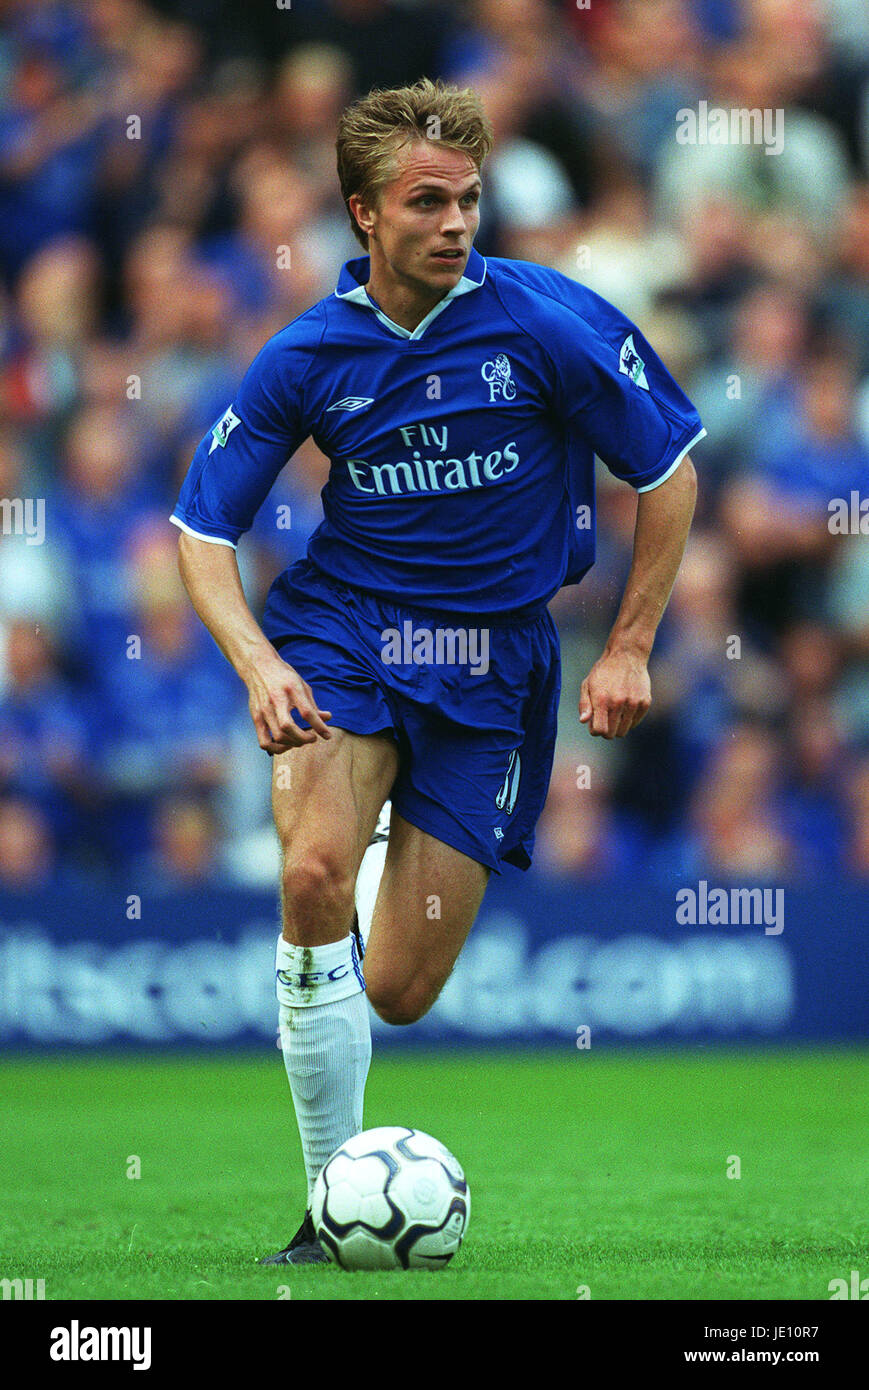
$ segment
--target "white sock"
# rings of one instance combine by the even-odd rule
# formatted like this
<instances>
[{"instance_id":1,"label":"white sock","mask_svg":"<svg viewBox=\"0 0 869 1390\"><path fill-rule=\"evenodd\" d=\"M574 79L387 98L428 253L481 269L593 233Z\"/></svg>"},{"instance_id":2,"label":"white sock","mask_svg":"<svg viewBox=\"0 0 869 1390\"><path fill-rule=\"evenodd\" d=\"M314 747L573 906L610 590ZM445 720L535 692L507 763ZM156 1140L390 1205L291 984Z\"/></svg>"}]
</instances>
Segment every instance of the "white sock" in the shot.
<instances>
[{"instance_id":1,"label":"white sock","mask_svg":"<svg viewBox=\"0 0 869 1390\"><path fill-rule=\"evenodd\" d=\"M388 844L384 841L369 845L363 857L357 877L355 888L355 902L359 928L361 936L363 958L367 944L380 883L383 873Z\"/></svg>"},{"instance_id":2,"label":"white sock","mask_svg":"<svg viewBox=\"0 0 869 1390\"><path fill-rule=\"evenodd\" d=\"M355 903L362 944L363 957L366 948L378 892L383 872L388 845L387 839L381 839L368 846L363 857L357 876L355 887ZM388 832L391 812L391 802L386 802L381 812L376 829L378 833Z\"/></svg>"},{"instance_id":3,"label":"white sock","mask_svg":"<svg viewBox=\"0 0 869 1390\"><path fill-rule=\"evenodd\" d=\"M309 1205L315 1179L326 1160L343 1141L362 1130L364 1089L371 1057L371 1038L369 1012L355 939L352 934L337 942L310 949L291 945L279 938L276 956L277 989L281 1045L297 1118L306 1171Z\"/></svg>"}]
</instances>

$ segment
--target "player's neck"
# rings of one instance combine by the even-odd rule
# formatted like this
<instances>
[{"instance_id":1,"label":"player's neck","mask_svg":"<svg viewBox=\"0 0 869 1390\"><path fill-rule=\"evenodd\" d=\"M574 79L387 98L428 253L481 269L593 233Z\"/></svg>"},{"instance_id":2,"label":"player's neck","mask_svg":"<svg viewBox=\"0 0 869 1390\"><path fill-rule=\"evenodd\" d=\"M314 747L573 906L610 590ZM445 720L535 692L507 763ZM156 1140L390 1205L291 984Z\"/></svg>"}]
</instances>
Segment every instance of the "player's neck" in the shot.
<instances>
[{"instance_id":1,"label":"player's neck","mask_svg":"<svg viewBox=\"0 0 869 1390\"><path fill-rule=\"evenodd\" d=\"M369 279L365 287L368 294L386 316L399 326L413 332L449 290L441 292L432 291L398 280L372 266Z\"/></svg>"}]
</instances>

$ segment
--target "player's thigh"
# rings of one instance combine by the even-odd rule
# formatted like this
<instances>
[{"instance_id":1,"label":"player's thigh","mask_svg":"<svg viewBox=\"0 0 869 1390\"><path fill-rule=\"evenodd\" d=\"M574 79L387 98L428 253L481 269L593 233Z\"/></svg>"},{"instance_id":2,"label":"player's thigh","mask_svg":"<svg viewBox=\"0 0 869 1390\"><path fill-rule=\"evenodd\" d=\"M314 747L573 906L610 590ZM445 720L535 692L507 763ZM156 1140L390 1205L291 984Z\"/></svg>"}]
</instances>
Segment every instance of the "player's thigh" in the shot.
<instances>
[{"instance_id":1,"label":"player's thigh","mask_svg":"<svg viewBox=\"0 0 869 1390\"><path fill-rule=\"evenodd\" d=\"M283 889L322 880L352 885L383 804L388 797L398 769L398 753L394 740L387 734L359 735L333 728L331 738L295 748L273 757L272 800L274 819L281 846Z\"/></svg>"},{"instance_id":2,"label":"player's thigh","mask_svg":"<svg viewBox=\"0 0 869 1390\"><path fill-rule=\"evenodd\" d=\"M373 1006L388 1022L412 1022L426 1012L438 996L468 936L484 896L490 869L406 821L393 810L387 855L366 951L364 966L367 990Z\"/></svg>"}]
</instances>

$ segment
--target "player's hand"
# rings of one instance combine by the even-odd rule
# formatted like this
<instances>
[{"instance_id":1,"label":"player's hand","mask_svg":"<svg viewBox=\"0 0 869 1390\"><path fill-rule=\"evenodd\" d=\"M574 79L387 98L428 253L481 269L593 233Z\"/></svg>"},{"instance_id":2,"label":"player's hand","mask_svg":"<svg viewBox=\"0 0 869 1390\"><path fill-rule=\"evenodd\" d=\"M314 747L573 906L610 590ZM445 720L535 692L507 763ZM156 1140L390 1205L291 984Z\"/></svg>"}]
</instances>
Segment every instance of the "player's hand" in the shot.
<instances>
[{"instance_id":1,"label":"player's hand","mask_svg":"<svg viewBox=\"0 0 869 1390\"><path fill-rule=\"evenodd\" d=\"M595 664L582 684L579 706L580 722L588 725L590 734L608 739L625 736L643 719L651 704L651 688L646 661L638 654L627 651L618 651L604 654Z\"/></svg>"},{"instance_id":2,"label":"player's hand","mask_svg":"<svg viewBox=\"0 0 869 1390\"><path fill-rule=\"evenodd\" d=\"M275 652L259 658L246 678L249 695L249 708L261 749L271 754L278 754L295 747L316 742L318 738L328 739L332 736L324 721L331 719L331 712L318 709L310 685ZM293 709L312 726L304 731L292 717Z\"/></svg>"}]
</instances>

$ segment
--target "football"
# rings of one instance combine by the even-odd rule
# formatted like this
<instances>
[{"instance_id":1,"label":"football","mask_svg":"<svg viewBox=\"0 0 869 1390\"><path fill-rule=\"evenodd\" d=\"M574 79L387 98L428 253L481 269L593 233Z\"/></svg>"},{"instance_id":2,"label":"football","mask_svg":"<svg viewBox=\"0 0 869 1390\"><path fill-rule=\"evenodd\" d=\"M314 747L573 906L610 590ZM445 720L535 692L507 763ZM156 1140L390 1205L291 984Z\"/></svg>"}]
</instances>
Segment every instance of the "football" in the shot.
<instances>
[{"instance_id":1,"label":"football","mask_svg":"<svg viewBox=\"0 0 869 1390\"><path fill-rule=\"evenodd\" d=\"M343 1143L323 1166L315 1183L311 1212L318 1238L331 1259L346 1270L444 1268L459 1248L467 1227L470 1210L470 1194L461 1165L445 1146L429 1135L411 1128L387 1126L366 1130Z\"/></svg>"}]
</instances>

